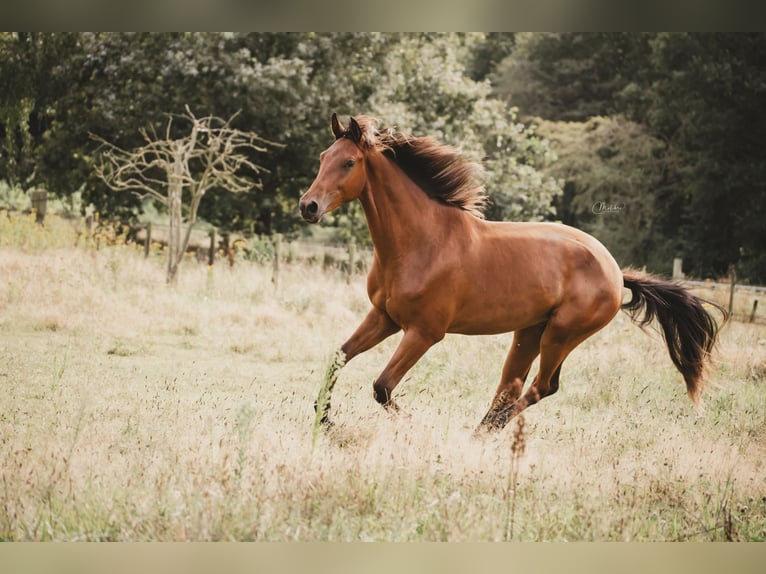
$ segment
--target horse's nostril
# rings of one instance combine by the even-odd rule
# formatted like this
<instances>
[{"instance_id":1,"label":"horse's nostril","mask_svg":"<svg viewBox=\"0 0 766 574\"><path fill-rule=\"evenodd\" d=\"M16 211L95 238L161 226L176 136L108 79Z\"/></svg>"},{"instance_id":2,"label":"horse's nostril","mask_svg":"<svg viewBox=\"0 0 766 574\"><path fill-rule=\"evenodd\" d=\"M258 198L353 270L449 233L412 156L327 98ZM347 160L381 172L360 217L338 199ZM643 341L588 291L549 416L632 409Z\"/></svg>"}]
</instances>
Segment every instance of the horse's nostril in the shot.
<instances>
[{"instance_id":1,"label":"horse's nostril","mask_svg":"<svg viewBox=\"0 0 766 574\"><path fill-rule=\"evenodd\" d=\"M319 209L319 204L315 201L311 201L307 202L301 201L299 206L300 208L301 216L306 220L310 222L316 222L318 218L317 216Z\"/></svg>"}]
</instances>

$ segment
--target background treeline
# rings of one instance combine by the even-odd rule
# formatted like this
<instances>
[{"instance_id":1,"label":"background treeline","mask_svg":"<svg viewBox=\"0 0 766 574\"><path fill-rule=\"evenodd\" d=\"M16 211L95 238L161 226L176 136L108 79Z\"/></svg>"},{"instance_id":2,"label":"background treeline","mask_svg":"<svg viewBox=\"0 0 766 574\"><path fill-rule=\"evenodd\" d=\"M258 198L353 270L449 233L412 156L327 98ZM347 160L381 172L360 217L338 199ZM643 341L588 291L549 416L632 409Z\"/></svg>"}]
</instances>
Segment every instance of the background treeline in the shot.
<instances>
[{"instance_id":1,"label":"background treeline","mask_svg":"<svg viewBox=\"0 0 766 574\"><path fill-rule=\"evenodd\" d=\"M604 241L620 263L669 274L674 256L684 257L685 273L699 277L720 276L735 264L739 278L766 284L766 160L762 140L766 130L766 34L559 34L181 33L145 34L69 33L0 33L0 189L25 191L41 186L81 209L91 206L107 218L139 218L150 206L135 195L109 191L93 171L99 152L91 132L126 149L142 144L139 129L163 131L169 114L181 114L187 104L197 115L236 116L235 128L254 132L274 144L256 159L267 170L250 192L235 194L217 188L200 205L199 217L221 229L265 234L302 232L294 205L315 174L319 152L329 144L328 118L334 110L343 115L367 113L413 134L429 134L460 147L484 163L491 204L486 215L494 219L556 219L588 230ZM366 239L360 208L352 204L327 220L331 228Z\"/></svg>"}]
</instances>

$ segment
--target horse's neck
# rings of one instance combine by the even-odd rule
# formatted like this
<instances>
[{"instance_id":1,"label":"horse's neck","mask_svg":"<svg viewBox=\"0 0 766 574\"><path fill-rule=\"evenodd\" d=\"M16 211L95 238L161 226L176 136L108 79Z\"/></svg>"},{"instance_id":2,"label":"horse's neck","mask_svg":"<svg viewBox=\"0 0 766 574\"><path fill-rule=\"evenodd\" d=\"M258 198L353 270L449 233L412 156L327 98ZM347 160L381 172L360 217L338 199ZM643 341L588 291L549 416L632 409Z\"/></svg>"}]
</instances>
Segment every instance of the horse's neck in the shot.
<instances>
[{"instance_id":1,"label":"horse's neck","mask_svg":"<svg viewBox=\"0 0 766 574\"><path fill-rule=\"evenodd\" d=\"M374 245L379 257L385 259L389 257L396 258L405 256L415 250L422 251L442 240L452 217L457 217L460 210L446 206L430 198L390 160L381 156L370 162L368 172L368 184L360 198Z\"/></svg>"}]
</instances>

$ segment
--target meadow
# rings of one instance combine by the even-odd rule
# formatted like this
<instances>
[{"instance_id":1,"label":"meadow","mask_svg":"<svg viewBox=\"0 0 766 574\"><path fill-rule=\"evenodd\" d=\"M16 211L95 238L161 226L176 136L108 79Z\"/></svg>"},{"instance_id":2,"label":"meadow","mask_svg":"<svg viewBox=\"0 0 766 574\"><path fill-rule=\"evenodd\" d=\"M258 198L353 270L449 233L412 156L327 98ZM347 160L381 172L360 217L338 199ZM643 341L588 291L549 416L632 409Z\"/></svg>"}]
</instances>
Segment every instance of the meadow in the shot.
<instances>
[{"instance_id":1,"label":"meadow","mask_svg":"<svg viewBox=\"0 0 766 574\"><path fill-rule=\"evenodd\" d=\"M449 336L426 354L395 391L403 413L390 416L372 399L372 382L400 340L398 335L349 363L342 371L333 398L334 429L315 436L313 404L334 351L354 329L368 308L364 279L304 263L283 265L277 289L269 265L240 261L233 267L184 261L176 288L167 287L160 253L145 259L140 249L120 245L98 249L84 241L74 248L74 232L55 219L45 228L0 222L0 526L1 541L761 541L766 540L766 325L732 321L723 331L702 413L695 410L657 332L639 330L623 314L575 350L563 366L560 391L529 410L500 433L478 440L471 435L492 398L512 335L485 337Z\"/></svg>"}]
</instances>

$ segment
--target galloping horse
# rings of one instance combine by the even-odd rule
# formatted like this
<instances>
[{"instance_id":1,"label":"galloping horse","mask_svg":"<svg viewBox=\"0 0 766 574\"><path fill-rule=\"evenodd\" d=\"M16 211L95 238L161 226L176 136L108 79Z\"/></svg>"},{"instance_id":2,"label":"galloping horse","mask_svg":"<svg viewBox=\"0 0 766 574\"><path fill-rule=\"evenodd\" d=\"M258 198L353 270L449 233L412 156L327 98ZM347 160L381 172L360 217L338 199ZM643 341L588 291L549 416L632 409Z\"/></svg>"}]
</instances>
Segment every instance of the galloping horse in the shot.
<instances>
[{"instance_id":1,"label":"galloping horse","mask_svg":"<svg viewBox=\"0 0 766 574\"><path fill-rule=\"evenodd\" d=\"M676 284L633 270L621 270L607 249L591 235L559 223L489 222L481 216L486 197L479 179L480 166L463 157L458 150L427 137L412 137L376 128L376 120L367 116L352 117L346 129L333 113L331 127L336 141L320 155L320 167L315 180L299 202L300 213L307 222L317 223L323 215L345 203L358 199L363 207L374 247L374 258L366 284L372 308L351 337L343 345L316 406L318 419L329 425L330 394L341 366L400 330L405 333L390 360L373 385L375 399L388 409L397 409L391 393L409 369L447 333L492 334L515 331L497 391L478 429L501 430L513 416L557 391L562 363L575 347L610 322L621 308L643 327L656 318L661 326L671 359L684 378L690 399L698 404L705 364L716 342L719 326L702 306L703 301ZM528 390L522 394L524 383L536 356L540 356L539 371ZM632 291L632 299L623 305L623 287ZM726 311L716 305L727 320Z\"/></svg>"}]
</instances>

